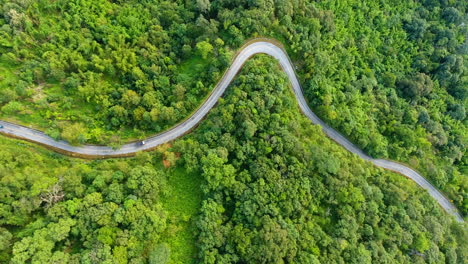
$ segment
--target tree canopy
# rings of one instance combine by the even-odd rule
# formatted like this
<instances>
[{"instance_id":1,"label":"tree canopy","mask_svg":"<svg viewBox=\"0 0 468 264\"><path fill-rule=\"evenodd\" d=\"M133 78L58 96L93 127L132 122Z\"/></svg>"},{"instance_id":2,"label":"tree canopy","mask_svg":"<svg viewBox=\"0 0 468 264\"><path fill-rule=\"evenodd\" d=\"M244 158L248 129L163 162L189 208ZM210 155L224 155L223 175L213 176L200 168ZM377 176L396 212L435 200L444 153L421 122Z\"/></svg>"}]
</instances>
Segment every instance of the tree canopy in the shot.
<instances>
[{"instance_id":1,"label":"tree canopy","mask_svg":"<svg viewBox=\"0 0 468 264\"><path fill-rule=\"evenodd\" d=\"M285 1L199 0L194 1L22 0L0 0L0 118L41 129L51 136L77 145L86 143L109 144L116 148L124 141L145 137L168 128L185 118L199 106L229 65L235 51L247 40L257 37L271 37L283 43L294 64L309 105L324 120L373 157L387 158L403 162L420 172L451 199L465 216L468 211L467 128L466 109L468 97L467 72L467 5L462 1L382 1L364 0ZM350 154L327 138L321 130L301 115L284 75L272 58L257 55L246 66L207 118L190 134L153 152L137 154L136 158L86 161L65 157L21 141L0 137L0 262L23 263L441 263L467 263L467 224L457 224L421 189L400 175L378 169Z\"/></svg>"},{"instance_id":2,"label":"tree canopy","mask_svg":"<svg viewBox=\"0 0 468 264\"><path fill-rule=\"evenodd\" d=\"M189 115L200 105L229 64L233 54L246 40L259 36L276 38L284 44L295 65L311 107L319 116L373 156L393 159L407 163L425 175L449 196L466 215L468 208L466 170L466 110L468 89L466 75L467 44L466 7L461 1L341 1L337 0L315 1L119 1L76 1L60 0L23 1L9 0L0 2L0 76L0 118L7 118L42 129L53 137L66 139L75 144L92 143L117 145L121 142L150 135L168 128ZM79 135L71 135L66 131L75 126L83 127Z\"/></svg>"}]
</instances>

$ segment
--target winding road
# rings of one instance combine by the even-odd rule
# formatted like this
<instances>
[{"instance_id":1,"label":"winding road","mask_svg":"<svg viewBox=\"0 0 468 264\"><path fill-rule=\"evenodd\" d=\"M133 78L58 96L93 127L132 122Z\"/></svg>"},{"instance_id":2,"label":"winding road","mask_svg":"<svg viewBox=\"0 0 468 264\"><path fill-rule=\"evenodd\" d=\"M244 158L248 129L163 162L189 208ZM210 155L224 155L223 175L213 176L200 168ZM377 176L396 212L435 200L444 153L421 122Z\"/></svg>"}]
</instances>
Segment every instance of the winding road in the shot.
<instances>
[{"instance_id":1,"label":"winding road","mask_svg":"<svg viewBox=\"0 0 468 264\"><path fill-rule=\"evenodd\" d=\"M397 172L411 179L423 188L427 190L432 197L435 198L442 208L455 217L457 221L462 222L464 221L454 205L422 176L418 173L410 168L398 163L381 159L374 159L367 155L343 136L325 123L312 112L305 99L291 62L286 52L278 45L272 41L262 40L258 40L245 45L237 54L231 65L227 70L208 98L197 110L193 115L169 130L146 139L144 146L139 142L127 143L117 150L107 146L97 146L91 145L77 146L73 146L64 141L57 141L41 132L36 130L4 121L0 121L0 125L4 126L0 129L0 133L17 138L25 139L45 146L63 153L80 156L95 157L110 157L129 156L139 151L150 150L161 144L169 142L187 133L201 121L213 107L240 70L245 62L252 56L256 54L267 54L278 60L282 68L289 78L295 95L301 110L314 124L320 125L325 133L332 139L349 151L370 162L379 167Z\"/></svg>"}]
</instances>

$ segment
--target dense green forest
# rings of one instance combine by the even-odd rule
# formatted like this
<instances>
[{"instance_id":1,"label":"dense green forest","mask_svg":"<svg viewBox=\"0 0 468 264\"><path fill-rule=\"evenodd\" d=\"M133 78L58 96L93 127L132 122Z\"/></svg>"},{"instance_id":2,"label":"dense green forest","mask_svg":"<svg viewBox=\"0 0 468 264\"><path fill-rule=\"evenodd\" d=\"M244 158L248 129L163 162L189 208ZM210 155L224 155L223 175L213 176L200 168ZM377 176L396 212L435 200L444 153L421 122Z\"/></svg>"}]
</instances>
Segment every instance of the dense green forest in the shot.
<instances>
[{"instance_id":1,"label":"dense green forest","mask_svg":"<svg viewBox=\"0 0 468 264\"><path fill-rule=\"evenodd\" d=\"M323 119L371 155L405 162L420 172L451 198L464 216L468 214L467 106L468 94L468 34L467 5L465 1L427 0L415 1L361 0L286 1L274 0L118 1L96 0L0 0L0 118L40 129L57 139L62 138L73 144L102 143L117 147L127 140L144 137L166 129L187 117L201 104L228 66L235 52L245 41L258 36L275 38L284 44L294 63L311 108ZM350 154L324 136L320 129L301 116L286 79L272 59L257 55L245 68L217 106L193 133L151 153L143 153L134 158L103 161L86 161L68 158L20 141L0 137L0 262L65 263L166 263L243 263L467 263L467 226L454 223L422 189L400 175L378 169Z\"/></svg>"},{"instance_id":2,"label":"dense green forest","mask_svg":"<svg viewBox=\"0 0 468 264\"><path fill-rule=\"evenodd\" d=\"M197 250L194 241L195 225L192 220L198 212L202 197L197 174L187 173L181 168L164 169L162 161L175 155L166 148L161 148L150 154L142 153L131 159L122 159L106 161L86 161L68 158L43 149L38 149L36 145L0 137L0 263L190 263L197 257Z\"/></svg>"},{"instance_id":3,"label":"dense green forest","mask_svg":"<svg viewBox=\"0 0 468 264\"><path fill-rule=\"evenodd\" d=\"M53 1L1 0L0 21L0 117L44 130L54 138L63 138L74 144L87 142L111 144L116 147L127 139L144 137L165 129L186 117L200 105L229 63L233 53L246 40L256 36L274 37L284 43L295 62L311 107L325 120L374 157L386 157L404 162L420 171L452 199L465 215L468 211L467 187L467 142L466 111L468 88L466 64L468 51L465 1L357 1L211 1L207 0L189 1Z\"/></svg>"},{"instance_id":4,"label":"dense green forest","mask_svg":"<svg viewBox=\"0 0 468 264\"><path fill-rule=\"evenodd\" d=\"M170 145L163 146L152 152L138 154L135 158L99 161L85 161L62 156L28 143L4 138L0 138L0 262L24 263L29 261L36 263L394 263L463 263L468 260L466 239L468 235L465 224L455 223L426 192L404 177L375 167L351 154L326 137L319 127L311 125L309 120L300 114L286 78L275 61L267 56L258 56L248 63L222 100L194 132Z\"/></svg>"},{"instance_id":5,"label":"dense green forest","mask_svg":"<svg viewBox=\"0 0 468 264\"><path fill-rule=\"evenodd\" d=\"M201 187L204 193L201 215L197 221L199 231L200 259L202 263L441 263L462 263L467 261L466 248L467 229L450 221L434 201L412 183L398 175L378 169L352 155L326 137L319 127L310 125L310 121L303 116L298 116L299 109L285 77L271 58L249 62L241 75L218 106L194 134L175 143L174 149L182 154L181 161L186 169L200 171L205 180Z\"/></svg>"}]
</instances>

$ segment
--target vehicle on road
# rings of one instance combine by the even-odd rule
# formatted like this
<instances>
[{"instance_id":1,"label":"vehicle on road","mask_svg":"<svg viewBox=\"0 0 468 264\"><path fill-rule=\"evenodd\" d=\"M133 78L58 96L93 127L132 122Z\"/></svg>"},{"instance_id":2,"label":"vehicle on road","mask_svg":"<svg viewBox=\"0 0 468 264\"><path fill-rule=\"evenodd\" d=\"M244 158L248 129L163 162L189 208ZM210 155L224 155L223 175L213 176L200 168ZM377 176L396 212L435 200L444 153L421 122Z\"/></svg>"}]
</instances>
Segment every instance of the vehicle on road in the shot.
<instances>
[{"instance_id":1,"label":"vehicle on road","mask_svg":"<svg viewBox=\"0 0 468 264\"><path fill-rule=\"evenodd\" d=\"M325 133L329 137L349 151L381 168L392 170L406 176L414 181L420 186L428 191L431 196L449 213L455 216L459 222L464 222L462 216L458 213L457 208L421 175L410 168L398 163L387 160L379 159L374 159L366 154L346 138L329 126L322 120L310 109L304 96L298 79L294 71L294 67L291 63L286 52L280 47L268 41L258 41L250 44L242 49L235 58L226 72L224 76L216 86L208 98L190 118L171 129L151 138L147 139L152 147L166 143L187 133L201 121L215 105L224 92L242 67L245 61L255 54L264 53L272 56L277 60L289 79L297 101L302 112L313 124L320 125ZM108 157L125 156L140 151L142 146L146 144L145 140L123 146L119 149L113 149L103 146L90 146L76 147L68 144L58 143L53 139L42 133L18 126L9 126L9 134L20 137L59 149L63 149L70 153L75 153L85 155Z\"/></svg>"}]
</instances>

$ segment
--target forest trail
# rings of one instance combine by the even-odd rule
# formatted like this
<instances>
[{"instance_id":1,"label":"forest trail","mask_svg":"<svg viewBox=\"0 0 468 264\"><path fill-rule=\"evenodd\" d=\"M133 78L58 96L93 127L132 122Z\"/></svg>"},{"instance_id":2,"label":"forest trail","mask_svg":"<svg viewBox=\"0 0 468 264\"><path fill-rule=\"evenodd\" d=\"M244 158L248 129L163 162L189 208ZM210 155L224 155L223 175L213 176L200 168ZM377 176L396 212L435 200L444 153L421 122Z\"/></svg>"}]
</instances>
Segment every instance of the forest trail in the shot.
<instances>
[{"instance_id":1,"label":"forest trail","mask_svg":"<svg viewBox=\"0 0 468 264\"><path fill-rule=\"evenodd\" d=\"M171 141L189 132L201 121L214 106L240 70L246 61L255 54L268 54L277 60L288 77L301 110L314 124L320 125L325 133L336 142L351 152L379 167L397 172L415 181L418 185L427 190L432 197L441 205L443 209L453 216L460 222L464 221L453 204L421 175L410 168L398 163L387 160L373 159L335 130L325 123L309 108L291 62L286 52L273 40L258 39L248 43L239 51L231 64L208 98L196 111L193 115L168 130L144 140L146 144L141 144L141 141L128 143L118 149L114 149L108 146L85 145L81 146L73 146L62 140L57 141L40 131L0 120L0 125L4 126L0 129L0 133L11 137L23 139L43 145L58 152L73 156L88 158L106 158L131 156L140 151L150 150L160 145Z\"/></svg>"}]
</instances>

